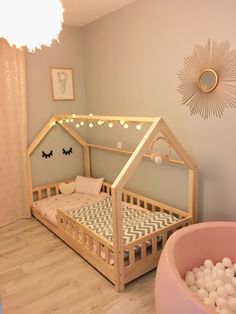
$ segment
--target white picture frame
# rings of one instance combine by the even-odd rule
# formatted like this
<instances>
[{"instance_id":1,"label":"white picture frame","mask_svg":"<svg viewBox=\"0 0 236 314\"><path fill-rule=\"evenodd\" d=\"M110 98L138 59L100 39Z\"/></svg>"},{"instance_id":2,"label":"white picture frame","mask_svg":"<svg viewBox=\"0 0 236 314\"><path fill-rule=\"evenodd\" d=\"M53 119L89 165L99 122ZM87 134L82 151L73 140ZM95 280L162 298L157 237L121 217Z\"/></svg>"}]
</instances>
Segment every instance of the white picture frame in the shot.
<instances>
[{"instance_id":1,"label":"white picture frame","mask_svg":"<svg viewBox=\"0 0 236 314\"><path fill-rule=\"evenodd\" d=\"M52 94L53 100L74 100L74 93L73 70L70 68L51 68L51 74Z\"/></svg>"}]
</instances>

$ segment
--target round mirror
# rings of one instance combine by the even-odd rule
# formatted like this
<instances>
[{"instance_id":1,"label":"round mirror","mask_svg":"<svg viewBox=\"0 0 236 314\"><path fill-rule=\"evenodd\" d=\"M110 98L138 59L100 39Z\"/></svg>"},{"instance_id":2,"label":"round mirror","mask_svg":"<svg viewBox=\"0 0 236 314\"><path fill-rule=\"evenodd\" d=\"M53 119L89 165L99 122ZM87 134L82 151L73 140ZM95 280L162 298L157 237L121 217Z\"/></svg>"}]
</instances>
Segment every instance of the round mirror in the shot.
<instances>
[{"instance_id":1,"label":"round mirror","mask_svg":"<svg viewBox=\"0 0 236 314\"><path fill-rule=\"evenodd\" d=\"M207 93L213 91L216 87L218 83L218 77L216 72L212 69L206 69L202 71L199 77L199 87L203 93L204 92Z\"/></svg>"}]
</instances>

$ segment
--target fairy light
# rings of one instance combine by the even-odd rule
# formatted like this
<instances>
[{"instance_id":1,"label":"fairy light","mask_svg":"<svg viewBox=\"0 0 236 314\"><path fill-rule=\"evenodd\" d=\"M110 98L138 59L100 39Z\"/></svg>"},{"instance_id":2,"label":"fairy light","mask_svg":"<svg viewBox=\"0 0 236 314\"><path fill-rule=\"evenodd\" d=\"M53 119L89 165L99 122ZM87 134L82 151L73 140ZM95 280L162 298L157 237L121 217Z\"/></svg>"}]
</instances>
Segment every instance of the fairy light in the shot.
<instances>
[{"instance_id":1,"label":"fairy light","mask_svg":"<svg viewBox=\"0 0 236 314\"><path fill-rule=\"evenodd\" d=\"M51 123L52 126L55 126L56 124L55 120L54 122Z\"/></svg>"},{"instance_id":2,"label":"fairy light","mask_svg":"<svg viewBox=\"0 0 236 314\"><path fill-rule=\"evenodd\" d=\"M104 124L104 121L100 120L98 120L97 124L100 125Z\"/></svg>"},{"instance_id":3,"label":"fairy light","mask_svg":"<svg viewBox=\"0 0 236 314\"><path fill-rule=\"evenodd\" d=\"M89 116L93 116L92 112L91 114L90 112Z\"/></svg>"},{"instance_id":4,"label":"fairy light","mask_svg":"<svg viewBox=\"0 0 236 314\"><path fill-rule=\"evenodd\" d=\"M62 124L63 124L63 120L59 120L59 123Z\"/></svg>"},{"instance_id":5,"label":"fairy light","mask_svg":"<svg viewBox=\"0 0 236 314\"><path fill-rule=\"evenodd\" d=\"M65 122L68 123L71 121L68 119L66 119Z\"/></svg>"},{"instance_id":6,"label":"fairy light","mask_svg":"<svg viewBox=\"0 0 236 314\"><path fill-rule=\"evenodd\" d=\"M74 123L74 119L70 119L71 124L73 121Z\"/></svg>"},{"instance_id":7,"label":"fairy light","mask_svg":"<svg viewBox=\"0 0 236 314\"><path fill-rule=\"evenodd\" d=\"M81 121L80 124L82 126L84 126L84 121Z\"/></svg>"},{"instance_id":8,"label":"fairy light","mask_svg":"<svg viewBox=\"0 0 236 314\"><path fill-rule=\"evenodd\" d=\"M120 124L123 125L125 124L125 121L124 120L120 120Z\"/></svg>"},{"instance_id":9,"label":"fairy light","mask_svg":"<svg viewBox=\"0 0 236 314\"><path fill-rule=\"evenodd\" d=\"M113 123L111 121L108 125L109 128L112 128L113 127Z\"/></svg>"},{"instance_id":10,"label":"fairy light","mask_svg":"<svg viewBox=\"0 0 236 314\"><path fill-rule=\"evenodd\" d=\"M137 127L136 128L137 130L141 130L142 126L143 125L139 124L135 126Z\"/></svg>"},{"instance_id":11,"label":"fairy light","mask_svg":"<svg viewBox=\"0 0 236 314\"><path fill-rule=\"evenodd\" d=\"M75 118L76 116L76 114L72 114L72 118Z\"/></svg>"},{"instance_id":12,"label":"fairy light","mask_svg":"<svg viewBox=\"0 0 236 314\"><path fill-rule=\"evenodd\" d=\"M90 129L91 128L93 127L93 123L91 121L89 124Z\"/></svg>"},{"instance_id":13,"label":"fairy light","mask_svg":"<svg viewBox=\"0 0 236 314\"><path fill-rule=\"evenodd\" d=\"M127 130L129 126L126 122L124 125L125 130L126 128Z\"/></svg>"},{"instance_id":14,"label":"fairy light","mask_svg":"<svg viewBox=\"0 0 236 314\"><path fill-rule=\"evenodd\" d=\"M76 125L76 128L79 128L80 126L80 124L78 122Z\"/></svg>"}]
</instances>

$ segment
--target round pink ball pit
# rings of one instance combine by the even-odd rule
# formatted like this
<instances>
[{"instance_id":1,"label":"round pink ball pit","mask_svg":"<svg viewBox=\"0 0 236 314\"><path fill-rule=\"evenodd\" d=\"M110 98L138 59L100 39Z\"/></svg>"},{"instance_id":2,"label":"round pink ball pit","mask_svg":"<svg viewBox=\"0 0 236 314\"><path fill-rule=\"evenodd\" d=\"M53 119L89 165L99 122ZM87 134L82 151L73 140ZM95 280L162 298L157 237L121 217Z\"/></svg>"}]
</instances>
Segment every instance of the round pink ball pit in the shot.
<instances>
[{"instance_id":1,"label":"round pink ball pit","mask_svg":"<svg viewBox=\"0 0 236 314\"><path fill-rule=\"evenodd\" d=\"M234 262L236 262L236 251L235 247L236 235L236 222L204 222L185 227L175 232L168 240L163 250L158 264L155 283L155 301L157 314L204 314L202 313L216 314L214 310L207 306L190 290L182 279L187 271L195 267L202 265L205 259L210 259L215 263L222 260L223 257L228 257Z\"/></svg>"}]
</instances>

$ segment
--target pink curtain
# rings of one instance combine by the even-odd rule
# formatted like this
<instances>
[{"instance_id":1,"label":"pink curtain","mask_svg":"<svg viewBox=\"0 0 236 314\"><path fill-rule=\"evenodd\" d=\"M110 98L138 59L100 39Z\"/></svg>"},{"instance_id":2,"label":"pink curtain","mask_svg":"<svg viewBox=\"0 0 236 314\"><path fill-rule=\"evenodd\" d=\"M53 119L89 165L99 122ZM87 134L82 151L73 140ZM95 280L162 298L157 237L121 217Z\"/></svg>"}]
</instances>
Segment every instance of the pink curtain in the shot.
<instances>
[{"instance_id":1,"label":"pink curtain","mask_svg":"<svg viewBox=\"0 0 236 314\"><path fill-rule=\"evenodd\" d=\"M9 46L5 40L0 39L0 226L10 223L20 218L25 218L30 217L30 212L28 199L27 182L27 157L26 153L27 145L27 119L26 94L25 54L23 50L16 49Z\"/></svg>"}]
</instances>

